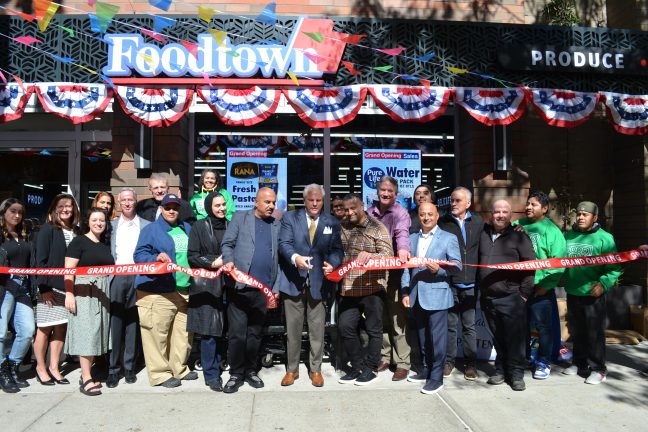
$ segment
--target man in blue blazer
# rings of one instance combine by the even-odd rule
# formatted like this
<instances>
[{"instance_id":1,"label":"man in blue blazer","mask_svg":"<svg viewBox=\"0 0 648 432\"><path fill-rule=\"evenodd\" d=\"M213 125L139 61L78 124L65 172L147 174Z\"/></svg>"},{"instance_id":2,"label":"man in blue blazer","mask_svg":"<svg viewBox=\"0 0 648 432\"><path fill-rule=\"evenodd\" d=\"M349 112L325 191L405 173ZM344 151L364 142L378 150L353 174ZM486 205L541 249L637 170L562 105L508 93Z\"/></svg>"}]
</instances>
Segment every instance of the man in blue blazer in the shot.
<instances>
[{"instance_id":1,"label":"man in blue blazer","mask_svg":"<svg viewBox=\"0 0 648 432\"><path fill-rule=\"evenodd\" d=\"M279 237L280 266L281 270L279 288L282 295L286 320L287 340L287 360L286 373L281 382L282 387L292 385L299 376L299 363L301 348L301 339L305 312L307 317L310 346L309 361L309 376L313 385L320 388L324 383L321 368L323 354L326 314L324 301L328 296L327 284L324 277L340 265L344 255L340 234L341 229L339 221L331 215L322 213L324 190L322 186L317 184L311 184L305 187L303 194L305 208L286 213L282 219L281 229Z\"/></svg>"},{"instance_id":2,"label":"man in blue blazer","mask_svg":"<svg viewBox=\"0 0 648 432\"><path fill-rule=\"evenodd\" d=\"M434 261L423 267L404 270L401 282L403 297L402 301L404 306L412 310L418 334L423 370L407 378L409 382L426 382L420 392L427 394L435 394L443 388L443 375L447 346L447 325L448 309L454 305L453 295L449 281L449 275L461 271L461 256L456 236L440 229L437 225L439 215L436 206L430 203L422 203L419 208L420 233L410 234L411 252L413 256L430 258L458 263L454 265L440 265Z\"/></svg>"},{"instance_id":3,"label":"man in blue blazer","mask_svg":"<svg viewBox=\"0 0 648 432\"><path fill-rule=\"evenodd\" d=\"M225 232L221 246L225 270L230 270L234 267L251 276L271 289L275 286L278 270L278 238L281 222L272 216L275 208L276 195L272 188L264 187L257 192L254 204L254 209L235 213ZM244 382L255 388L264 388L264 383L257 374L257 357L261 342L263 326L267 310L267 301L265 296L259 289L237 282L235 288L228 291L228 322L229 326L228 353L228 361L230 365L230 378L223 389L223 393L235 393Z\"/></svg>"}]
</instances>

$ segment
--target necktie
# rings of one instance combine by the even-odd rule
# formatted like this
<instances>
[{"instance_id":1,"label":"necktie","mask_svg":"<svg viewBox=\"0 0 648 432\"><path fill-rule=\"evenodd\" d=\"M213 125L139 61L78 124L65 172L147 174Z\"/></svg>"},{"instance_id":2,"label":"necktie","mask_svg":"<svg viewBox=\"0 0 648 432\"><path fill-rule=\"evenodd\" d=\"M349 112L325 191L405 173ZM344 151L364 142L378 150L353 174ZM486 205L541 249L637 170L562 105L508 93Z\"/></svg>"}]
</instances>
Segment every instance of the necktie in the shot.
<instances>
[{"instance_id":1,"label":"necktie","mask_svg":"<svg viewBox=\"0 0 648 432\"><path fill-rule=\"evenodd\" d=\"M312 246L316 229L316 219L312 217L309 216L310 220L310 224L308 232L309 234L309 239Z\"/></svg>"}]
</instances>

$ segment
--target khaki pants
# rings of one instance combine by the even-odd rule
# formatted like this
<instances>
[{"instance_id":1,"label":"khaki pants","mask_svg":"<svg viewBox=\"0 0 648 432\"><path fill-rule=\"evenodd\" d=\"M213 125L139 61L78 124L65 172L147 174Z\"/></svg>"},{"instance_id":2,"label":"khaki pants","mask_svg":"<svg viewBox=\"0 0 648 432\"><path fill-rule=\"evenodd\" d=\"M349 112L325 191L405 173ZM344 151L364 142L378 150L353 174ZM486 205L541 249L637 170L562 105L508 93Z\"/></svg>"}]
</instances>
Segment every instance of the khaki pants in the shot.
<instances>
[{"instance_id":1,"label":"khaki pants","mask_svg":"<svg viewBox=\"0 0 648 432\"><path fill-rule=\"evenodd\" d=\"M191 350L191 342L192 335L187 332L187 316L188 294L179 292L159 294L141 291L137 291L137 304L141 333L142 343L149 381L152 386L158 385L173 377L181 379L190 372L186 364Z\"/></svg>"},{"instance_id":2,"label":"khaki pants","mask_svg":"<svg viewBox=\"0 0 648 432\"><path fill-rule=\"evenodd\" d=\"M410 354L411 350L407 335L408 331L407 320L407 313L400 299L400 277L403 271L398 269L389 271L388 284L384 307L383 324L384 331L383 336L382 361L395 364L397 368L410 369Z\"/></svg>"}]
</instances>

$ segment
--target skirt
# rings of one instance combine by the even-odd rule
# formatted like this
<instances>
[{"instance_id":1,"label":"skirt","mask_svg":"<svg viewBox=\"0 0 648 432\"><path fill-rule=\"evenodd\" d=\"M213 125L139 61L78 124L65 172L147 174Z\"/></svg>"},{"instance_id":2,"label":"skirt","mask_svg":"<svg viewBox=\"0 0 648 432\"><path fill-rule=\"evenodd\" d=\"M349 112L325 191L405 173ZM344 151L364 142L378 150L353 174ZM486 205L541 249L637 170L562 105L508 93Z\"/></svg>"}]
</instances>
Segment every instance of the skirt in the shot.
<instances>
[{"instance_id":1,"label":"skirt","mask_svg":"<svg viewBox=\"0 0 648 432\"><path fill-rule=\"evenodd\" d=\"M51 307L41 301L43 300L39 294L36 309L36 321L37 327L47 327L65 324L68 322L68 312L65 307L65 292L54 288L52 290L54 297L54 301Z\"/></svg>"},{"instance_id":2,"label":"skirt","mask_svg":"<svg viewBox=\"0 0 648 432\"><path fill-rule=\"evenodd\" d=\"M110 304L109 281L107 276L76 276L74 289L76 304L76 314L68 313L68 324L64 351L68 354L83 356L98 356L107 353L111 347L110 338Z\"/></svg>"}]
</instances>

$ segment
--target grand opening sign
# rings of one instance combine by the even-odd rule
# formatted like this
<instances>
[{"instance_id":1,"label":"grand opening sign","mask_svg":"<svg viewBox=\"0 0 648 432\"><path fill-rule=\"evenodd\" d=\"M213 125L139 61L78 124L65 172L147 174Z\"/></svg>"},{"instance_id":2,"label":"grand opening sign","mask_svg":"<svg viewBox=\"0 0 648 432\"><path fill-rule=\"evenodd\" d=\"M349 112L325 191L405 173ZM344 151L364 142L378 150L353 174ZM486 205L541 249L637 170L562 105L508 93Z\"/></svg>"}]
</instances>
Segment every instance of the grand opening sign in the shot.
<instances>
[{"instance_id":1,"label":"grand opening sign","mask_svg":"<svg viewBox=\"0 0 648 432\"><path fill-rule=\"evenodd\" d=\"M228 36L218 41L209 33L198 35L196 41L197 49L189 51L186 46L180 43L169 43L160 48L155 44L145 42L141 34L107 34L103 37L109 44L108 63L102 70L106 76L119 77L129 76L135 73L143 77L154 77L162 74L171 77L193 76L250 77L260 74L267 78L274 76L282 78L289 72L302 77L320 77L325 73L332 73L336 72L346 44L343 40L346 35L332 31L334 21L325 19L313 19L299 18L286 45L275 43L264 44L252 41L248 44L233 45ZM320 43L308 35L318 34L323 37Z\"/></svg>"}]
</instances>

